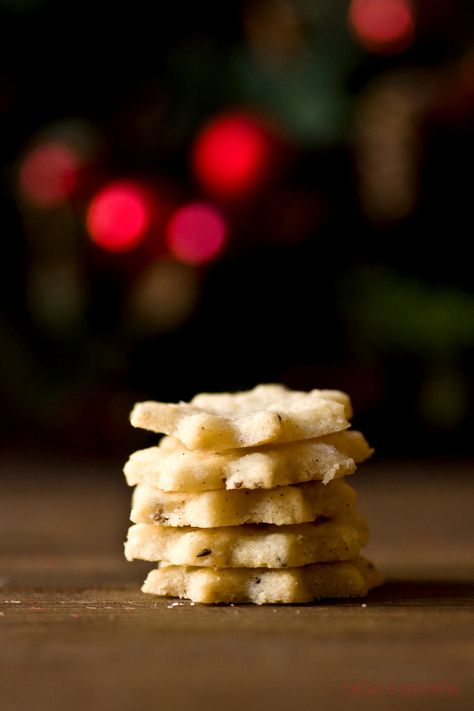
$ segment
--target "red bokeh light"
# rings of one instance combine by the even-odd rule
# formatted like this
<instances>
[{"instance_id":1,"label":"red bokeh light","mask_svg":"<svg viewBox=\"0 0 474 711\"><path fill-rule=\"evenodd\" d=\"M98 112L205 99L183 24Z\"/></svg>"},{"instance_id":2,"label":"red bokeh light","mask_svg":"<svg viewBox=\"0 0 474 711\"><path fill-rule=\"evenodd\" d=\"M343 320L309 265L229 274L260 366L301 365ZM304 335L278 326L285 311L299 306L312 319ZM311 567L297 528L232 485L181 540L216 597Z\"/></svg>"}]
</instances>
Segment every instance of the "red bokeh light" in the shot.
<instances>
[{"instance_id":1,"label":"red bokeh light","mask_svg":"<svg viewBox=\"0 0 474 711\"><path fill-rule=\"evenodd\" d=\"M123 252L132 249L141 242L150 224L150 211L147 199L142 189L136 184L129 182L114 182L104 187L93 197L87 212L87 227L92 240L103 249L113 252Z\"/></svg>"},{"instance_id":2,"label":"red bokeh light","mask_svg":"<svg viewBox=\"0 0 474 711\"><path fill-rule=\"evenodd\" d=\"M19 177L20 188L25 198L33 204L42 207L53 207L67 200L73 192L76 185L80 162L79 158L71 147L61 141L51 141L34 147L26 156L20 168Z\"/></svg>"},{"instance_id":3,"label":"red bokeh light","mask_svg":"<svg viewBox=\"0 0 474 711\"><path fill-rule=\"evenodd\" d=\"M361 44L369 50L379 54L394 54L405 50L413 42L415 25L412 4L407 0L352 0L349 12L349 22Z\"/></svg>"},{"instance_id":4,"label":"red bokeh light","mask_svg":"<svg viewBox=\"0 0 474 711\"><path fill-rule=\"evenodd\" d=\"M214 207L208 204L199 202L186 205L177 210L171 219L167 231L167 238L170 251L178 259L188 264L199 265L215 259L222 250L225 243L227 228L226 223L221 213Z\"/></svg>"},{"instance_id":5,"label":"red bokeh light","mask_svg":"<svg viewBox=\"0 0 474 711\"><path fill-rule=\"evenodd\" d=\"M242 197L250 193L263 182L269 173L271 165L271 145L269 135L261 123L255 118L241 114L227 114L216 119L207 125L198 136L195 143L192 158L193 169L197 178L204 188L216 196L229 199Z\"/></svg>"}]
</instances>

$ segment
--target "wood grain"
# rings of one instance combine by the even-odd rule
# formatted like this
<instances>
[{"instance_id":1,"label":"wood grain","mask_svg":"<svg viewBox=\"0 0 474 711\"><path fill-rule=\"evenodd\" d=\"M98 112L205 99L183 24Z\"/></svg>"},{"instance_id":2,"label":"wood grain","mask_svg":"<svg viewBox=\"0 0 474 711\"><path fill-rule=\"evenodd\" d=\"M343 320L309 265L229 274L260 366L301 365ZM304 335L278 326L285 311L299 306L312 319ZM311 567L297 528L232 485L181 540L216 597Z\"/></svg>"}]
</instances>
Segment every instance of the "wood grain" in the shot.
<instances>
[{"instance_id":1,"label":"wood grain","mask_svg":"<svg viewBox=\"0 0 474 711\"><path fill-rule=\"evenodd\" d=\"M472 505L474 486L468 466L404 464L362 467L352 480L359 492L359 505L372 523L372 540L367 551L385 573L389 582L366 599L293 606L203 606L151 598L139 593L139 585L150 565L123 561L122 544L127 526L129 495L119 473L98 465L88 467L14 460L4 463L0 525L1 590L0 595L0 711L79 709L107 711L138 709L182 710L245 709L472 708L474 704L473 661L474 586Z\"/></svg>"}]
</instances>

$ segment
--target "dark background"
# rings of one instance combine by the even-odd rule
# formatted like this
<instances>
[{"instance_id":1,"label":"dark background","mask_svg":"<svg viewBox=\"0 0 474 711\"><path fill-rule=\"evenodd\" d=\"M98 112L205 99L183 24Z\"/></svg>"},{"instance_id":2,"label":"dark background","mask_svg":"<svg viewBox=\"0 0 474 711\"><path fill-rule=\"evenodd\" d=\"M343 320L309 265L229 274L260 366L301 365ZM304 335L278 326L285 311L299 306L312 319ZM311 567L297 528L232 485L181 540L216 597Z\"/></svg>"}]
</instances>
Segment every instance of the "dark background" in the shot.
<instances>
[{"instance_id":1,"label":"dark background","mask_svg":"<svg viewBox=\"0 0 474 711\"><path fill-rule=\"evenodd\" d=\"M376 41L351 21L349 3L342 0L260 0L249 3L156 3L60 2L0 0L0 104L2 255L0 262L1 440L7 450L119 458L151 438L131 431L127 415L136 399L186 400L198 391L245 389L261 382L282 382L293 388L336 387L350 392L357 412L356 422L382 456L443 457L472 456L474 309L470 244L473 232L474 4L468 0L400 1L411 15L412 26L398 37L384 16L375 23ZM191 161L197 141L209 123L230 116L255 122L268 149L263 178L238 194L222 194L206 185ZM89 238L86 215L95 194L116 179L141 185L159 214L136 247L120 253L104 250ZM171 254L165 238L172 215L184 204L202 200L220 212L228 227L226 246L214 258L200 264L187 264ZM73 152L79 165L74 185L61 199L46 200L41 187L56 179L54 161L33 172L33 189L22 178L34 152L53 143ZM361 10L370 21L372 9Z\"/></svg>"}]
</instances>

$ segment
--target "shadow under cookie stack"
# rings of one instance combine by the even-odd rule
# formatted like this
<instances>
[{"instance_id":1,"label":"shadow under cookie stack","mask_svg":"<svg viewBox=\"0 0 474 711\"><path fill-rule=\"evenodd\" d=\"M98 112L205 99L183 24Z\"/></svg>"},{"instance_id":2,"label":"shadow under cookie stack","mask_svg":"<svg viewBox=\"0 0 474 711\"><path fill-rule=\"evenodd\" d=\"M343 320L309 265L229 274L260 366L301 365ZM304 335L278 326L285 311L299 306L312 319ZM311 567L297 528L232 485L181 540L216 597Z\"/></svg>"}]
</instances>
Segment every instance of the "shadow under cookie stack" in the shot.
<instances>
[{"instance_id":1,"label":"shadow under cookie stack","mask_svg":"<svg viewBox=\"0 0 474 711\"><path fill-rule=\"evenodd\" d=\"M173 404L150 402L136 404L130 417L133 426L165 434L158 445L132 454L124 469L128 485L135 487L125 554L128 560L137 559L158 562L158 567L150 572L141 590L155 595L186 598L199 603L300 603L325 598L361 597L383 580L372 564L359 554L369 535L365 518L355 510L356 491L343 479L354 472L357 465L373 453L361 432L349 430L352 409L348 395L335 390L292 391L280 385L260 385L250 391L232 394L199 394L188 403Z\"/></svg>"}]
</instances>

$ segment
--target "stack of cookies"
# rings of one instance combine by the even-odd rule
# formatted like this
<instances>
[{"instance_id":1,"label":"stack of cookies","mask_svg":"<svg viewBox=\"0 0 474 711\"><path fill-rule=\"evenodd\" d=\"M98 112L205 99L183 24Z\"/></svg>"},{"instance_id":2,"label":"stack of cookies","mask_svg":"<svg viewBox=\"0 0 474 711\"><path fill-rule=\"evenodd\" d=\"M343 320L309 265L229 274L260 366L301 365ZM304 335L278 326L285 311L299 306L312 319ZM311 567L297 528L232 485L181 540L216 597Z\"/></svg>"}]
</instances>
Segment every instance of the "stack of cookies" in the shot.
<instances>
[{"instance_id":1,"label":"stack of cookies","mask_svg":"<svg viewBox=\"0 0 474 711\"><path fill-rule=\"evenodd\" d=\"M133 426L165 434L158 445L132 454L124 469L128 484L135 487L129 532L125 547L126 558L158 562L158 567L150 572L141 590L155 595L185 598L201 603L297 603L322 598L363 596L382 580L371 563L359 555L368 538L366 519L354 510L356 494L344 478L373 452L361 432L348 431L352 410L348 395L335 390L292 391L280 385L261 385L248 392L197 395L188 403L171 404L155 402L137 403L130 417Z\"/></svg>"}]
</instances>

